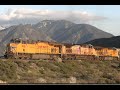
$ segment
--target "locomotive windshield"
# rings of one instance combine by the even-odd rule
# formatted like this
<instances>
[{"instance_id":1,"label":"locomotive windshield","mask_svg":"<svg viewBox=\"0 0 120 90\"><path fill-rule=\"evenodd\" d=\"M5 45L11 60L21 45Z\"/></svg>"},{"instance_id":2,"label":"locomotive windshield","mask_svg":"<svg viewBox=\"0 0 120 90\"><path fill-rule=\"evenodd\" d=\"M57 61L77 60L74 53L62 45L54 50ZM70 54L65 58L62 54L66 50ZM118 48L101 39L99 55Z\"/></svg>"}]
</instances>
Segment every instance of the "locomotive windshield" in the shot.
<instances>
[{"instance_id":1,"label":"locomotive windshield","mask_svg":"<svg viewBox=\"0 0 120 90\"><path fill-rule=\"evenodd\" d=\"M11 39L10 42L13 43L20 43L21 41L21 39Z\"/></svg>"}]
</instances>

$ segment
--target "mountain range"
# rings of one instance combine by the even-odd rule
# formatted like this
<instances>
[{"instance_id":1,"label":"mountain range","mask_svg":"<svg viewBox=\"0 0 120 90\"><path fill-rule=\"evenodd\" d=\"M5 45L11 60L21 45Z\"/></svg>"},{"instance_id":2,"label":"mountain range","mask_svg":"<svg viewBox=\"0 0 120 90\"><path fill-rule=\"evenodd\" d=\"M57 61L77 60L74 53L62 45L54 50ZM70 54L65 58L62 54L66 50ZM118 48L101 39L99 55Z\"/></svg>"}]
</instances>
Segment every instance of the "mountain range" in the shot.
<instances>
[{"instance_id":1,"label":"mountain range","mask_svg":"<svg viewBox=\"0 0 120 90\"><path fill-rule=\"evenodd\" d=\"M70 43L79 44L87 42L95 39L104 38L110 38L115 36L109 33L99 29L91 25L87 24L77 24L69 21L63 20L44 20L42 21L32 25L31 24L21 25L23 24L11 26L0 31L0 55L3 55L4 53L5 47L7 43L9 43L10 40L14 38L20 38L25 39L38 40L51 41L63 43Z\"/></svg>"}]
</instances>

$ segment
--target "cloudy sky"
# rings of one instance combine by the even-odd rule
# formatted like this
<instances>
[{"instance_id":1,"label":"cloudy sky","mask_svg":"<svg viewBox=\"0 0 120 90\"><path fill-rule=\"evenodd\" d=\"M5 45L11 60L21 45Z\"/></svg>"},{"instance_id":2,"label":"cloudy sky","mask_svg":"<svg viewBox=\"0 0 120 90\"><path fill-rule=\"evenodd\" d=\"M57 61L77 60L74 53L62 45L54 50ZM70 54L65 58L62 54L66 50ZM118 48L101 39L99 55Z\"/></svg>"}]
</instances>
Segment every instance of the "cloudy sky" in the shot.
<instances>
[{"instance_id":1,"label":"cloudy sky","mask_svg":"<svg viewBox=\"0 0 120 90\"><path fill-rule=\"evenodd\" d=\"M120 10L120 5L0 5L0 25L4 26L18 24L22 23L25 24L30 23L28 24L33 24L38 22L42 20L58 20L63 19L71 21L75 23L85 23L90 24L97 27L98 28L117 36L118 35L120 35Z\"/></svg>"}]
</instances>

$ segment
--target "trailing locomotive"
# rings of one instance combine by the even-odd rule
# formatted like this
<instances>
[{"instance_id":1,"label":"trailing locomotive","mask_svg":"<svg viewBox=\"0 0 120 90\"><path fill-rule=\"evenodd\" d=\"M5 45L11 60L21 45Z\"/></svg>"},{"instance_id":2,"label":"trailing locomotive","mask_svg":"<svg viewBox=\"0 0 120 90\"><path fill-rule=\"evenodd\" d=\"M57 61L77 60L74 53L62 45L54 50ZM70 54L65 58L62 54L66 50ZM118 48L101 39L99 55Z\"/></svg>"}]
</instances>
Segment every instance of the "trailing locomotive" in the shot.
<instances>
[{"instance_id":1,"label":"trailing locomotive","mask_svg":"<svg viewBox=\"0 0 120 90\"><path fill-rule=\"evenodd\" d=\"M6 50L5 57L8 58L25 59L48 59L53 60L55 58L61 58L62 60L66 60L70 59L73 60L80 59L97 60L117 60L119 58L118 51L116 48L109 48L93 46L89 44L87 45L79 45L67 44L63 44L54 42L40 41L24 41L20 39L13 39L15 40L11 40L11 42L7 45Z\"/></svg>"},{"instance_id":2,"label":"trailing locomotive","mask_svg":"<svg viewBox=\"0 0 120 90\"><path fill-rule=\"evenodd\" d=\"M117 48L113 47L113 48L99 47L94 47L98 56L99 56L99 60L118 60L119 58L119 52Z\"/></svg>"}]
</instances>

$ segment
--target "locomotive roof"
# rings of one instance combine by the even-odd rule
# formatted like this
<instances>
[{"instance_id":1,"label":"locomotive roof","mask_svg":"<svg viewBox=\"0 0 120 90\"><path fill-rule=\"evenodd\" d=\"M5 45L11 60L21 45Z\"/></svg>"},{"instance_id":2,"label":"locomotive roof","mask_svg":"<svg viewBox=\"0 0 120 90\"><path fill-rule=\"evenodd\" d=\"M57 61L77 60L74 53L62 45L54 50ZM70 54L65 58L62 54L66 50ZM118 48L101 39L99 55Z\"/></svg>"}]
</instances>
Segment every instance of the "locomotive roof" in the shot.
<instances>
[{"instance_id":1,"label":"locomotive roof","mask_svg":"<svg viewBox=\"0 0 120 90\"><path fill-rule=\"evenodd\" d=\"M109 49L117 49L114 47L108 47L98 46L94 46L90 44L77 44L63 43L59 43L54 41L50 41L36 40L37 41L33 40L24 40L20 38L14 38L16 39L11 39L11 41L22 41L24 44L24 42L29 43L33 43L44 42L50 44L57 45L61 45L70 46L70 47L74 45L87 46L92 46L96 49L108 48Z\"/></svg>"},{"instance_id":2,"label":"locomotive roof","mask_svg":"<svg viewBox=\"0 0 120 90\"><path fill-rule=\"evenodd\" d=\"M118 49L114 47L108 47L98 46L94 46L95 49L104 49L102 48L106 49L104 48L111 49Z\"/></svg>"},{"instance_id":3,"label":"locomotive roof","mask_svg":"<svg viewBox=\"0 0 120 90\"><path fill-rule=\"evenodd\" d=\"M52 41L48 41L38 40L34 41L36 40L24 40L17 38L15 39L11 39L11 42L20 41L22 41L22 43L32 43L30 44L41 42L52 44L59 45L63 45L60 43Z\"/></svg>"}]
</instances>

